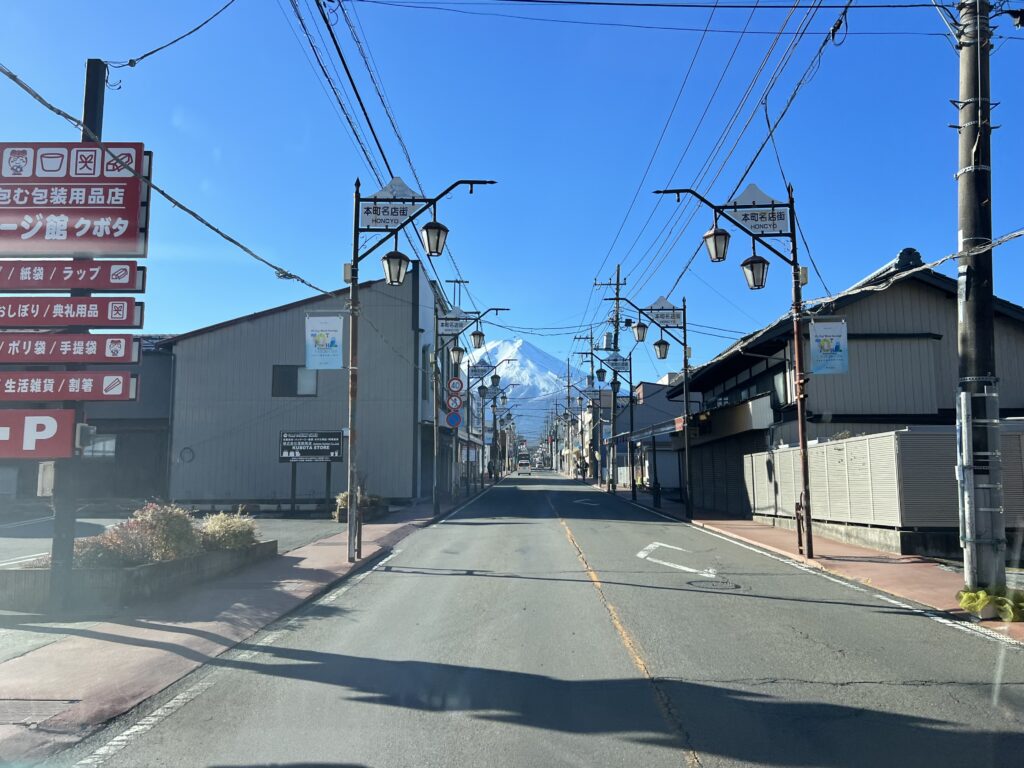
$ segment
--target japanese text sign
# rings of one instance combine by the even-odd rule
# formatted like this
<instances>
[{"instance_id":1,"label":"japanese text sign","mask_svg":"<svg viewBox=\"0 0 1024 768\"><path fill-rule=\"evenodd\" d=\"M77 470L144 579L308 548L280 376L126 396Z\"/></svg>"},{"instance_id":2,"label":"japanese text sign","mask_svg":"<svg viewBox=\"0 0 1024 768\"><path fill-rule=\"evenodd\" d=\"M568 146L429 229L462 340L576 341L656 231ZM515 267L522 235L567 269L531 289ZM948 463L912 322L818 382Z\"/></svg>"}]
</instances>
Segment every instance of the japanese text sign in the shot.
<instances>
[{"instance_id":1,"label":"japanese text sign","mask_svg":"<svg viewBox=\"0 0 1024 768\"><path fill-rule=\"evenodd\" d=\"M630 362L628 358L624 357L614 351L604 359L604 363L609 369L620 373L628 371L630 366Z\"/></svg>"},{"instance_id":2,"label":"japanese text sign","mask_svg":"<svg viewBox=\"0 0 1024 768\"><path fill-rule=\"evenodd\" d=\"M653 322L664 328L675 328L682 327L682 313L681 308L674 306L668 301L666 297L662 296L652 305L644 310Z\"/></svg>"},{"instance_id":3,"label":"japanese text sign","mask_svg":"<svg viewBox=\"0 0 1024 768\"><path fill-rule=\"evenodd\" d=\"M121 261L92 261L86 260L64 261L12 261L0 261L0 291L29 291L34 292L84 290L111 292L141 292L145 290L145 268L138 268L135 262Z\"/></svg>"},{"instance_id":4,"label":"japanese text sign","mask_svg":"<svg viewBox=\"0 0 1024 768\"><path fill-rule=\"evenodd\" d=\"M27 459L40 460L66 458L72 456L74 437L74 410L0 410L0 459Z\"/></svg>"},{"instance_id":5,"label":"japanese text sign","mask_svg":"<svg viewBox=\"0 0 1024 768\"><path fill-rule=\"evenodd\" d=\"M62 256L77 254L145 256L144 217L141 204L144 197L143 182L135 173L143 168L143 144L125 143L104 148L95 144L71 143L0 143L0 251L3 255Z\"/></svg>"},{"instance_id":6,"label":"japanese text sign","mask_svg":"<svg viewBox=\"0 0 1024 768\"><path fill-rule=\"evenodd\" d=\"M54 327L73 326L138 328L142 326L143 304L136 302L134 298L48 298L30 297L22 298L0 297L0 327Z\"/></svg>"},{"instance_id":7,"label":"japanese text sign","mask_svg":"<svg viewBox=\"0 0 1024 768\"><path fill-rule=\"evenodd\" d=\"M471 364L468 369L468 379L472 381L478 379L482 379L490 373L495 367L487 363L477 363L475 364Z\"/></svg>"},{"instance_id":8,"label":"japanese text sign","mask_svg":"<svg viewBox=\"0 0 1024 768\"><path fill-rule=\"evenodd\" d=\"M279 461L283 463L322 462L339 462L343 460L342 441L342 431L317 431L313 432L280 432L280 446Z\"/></svg>"},{"instance_id":9,"label":"japanese text sign","mask_svg":"<svg viewBox=\"0 0 1024 768\"><path fill-rule=\"evenodd\" d=\"M0 338L0 364L26 364L105 363L134 364L139 361L139 346L129 334L96 335L84 334L19 333L1 333Z\"/></svg>"},{"instance_id":10,"label":"japanese text sign","mask_svg":"<svg viewBox=\"0 0 1024 768\"><path fill-rule=\"evenodd\" d=\"M467 330L472 323L475 317L466 313L458 307L454 307L451 312L439 316L437 321L438 325L438 334L444 336L456 336Z\"/></svg>"},{"instance_id":11,"label":"japanese text sign","mask_svg":"<svg viewBox=\"0 0 1024 768\"><path fill-rule=\"evenodd\" d=\"M840 321L834 322L811 321L810 328L811 367L813 374L843 374L848 373L849 358L846 322Z\"/></svg>"},{"instance_id":12,"label":"japanese text sign","mask_svg":"<svg viewBox=\"0 0 1024 768\"><path fill-rule=\"evenodd\" d=\"M83 372L57 372L25 371L27 372L0 372L0 401L30 401L35 402L65 400L72 401L114 401L135 399L136 382L129 373Z\"/></svg>"},{"instance_id":13,"label":"japanese text sign","mask_svg":"<svg viewBox=\"0 0 1024 768\"><path fill-rule=\"evenodd\" d=\"M754 184L750 184L739 196L728 203L726 210L733 206L730 215L750 233L772 236L789 234L791 230L790 212L787 202L774 199Z\"/></svg>"}]
</instances>

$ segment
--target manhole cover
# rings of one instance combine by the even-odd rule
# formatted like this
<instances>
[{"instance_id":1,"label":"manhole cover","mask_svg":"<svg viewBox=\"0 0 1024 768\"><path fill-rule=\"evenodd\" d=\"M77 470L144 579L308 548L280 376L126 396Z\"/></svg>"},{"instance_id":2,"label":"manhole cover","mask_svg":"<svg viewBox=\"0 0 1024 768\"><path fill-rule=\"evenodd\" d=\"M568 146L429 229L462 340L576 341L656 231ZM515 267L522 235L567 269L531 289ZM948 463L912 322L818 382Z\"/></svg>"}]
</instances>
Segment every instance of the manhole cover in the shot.
<instances>
[{"instance_id":1,"label":"manhole cover","mask_svg":"<svg viewBox=\"0 0 1024 768\"><path fill-rule=\"evenodd\" d=\"M44 721L62 712L78 702L74 700L36 700L0 699L0 725L33 725Z\"/></svg>"}]
</instances>

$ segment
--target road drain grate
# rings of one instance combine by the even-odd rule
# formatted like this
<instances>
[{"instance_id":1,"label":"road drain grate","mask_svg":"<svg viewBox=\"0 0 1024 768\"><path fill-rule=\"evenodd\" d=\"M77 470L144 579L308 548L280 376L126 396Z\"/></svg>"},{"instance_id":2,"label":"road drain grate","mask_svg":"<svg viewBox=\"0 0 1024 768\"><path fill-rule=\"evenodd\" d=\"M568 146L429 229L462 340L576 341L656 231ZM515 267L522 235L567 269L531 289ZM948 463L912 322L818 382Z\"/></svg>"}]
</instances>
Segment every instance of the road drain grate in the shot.
<instances>
[{"instance_id":1,"label":"road drain grate","mask_svg":"<svg viewBox=\"0 0 1024 768\"><path fill-rule=\"evenodd\" d=\"M0 725L33 725L44 721L64 711L74 704L78 703L77 700L36 700L14 699L0 699Z\"/></svg>"}]
</instances>

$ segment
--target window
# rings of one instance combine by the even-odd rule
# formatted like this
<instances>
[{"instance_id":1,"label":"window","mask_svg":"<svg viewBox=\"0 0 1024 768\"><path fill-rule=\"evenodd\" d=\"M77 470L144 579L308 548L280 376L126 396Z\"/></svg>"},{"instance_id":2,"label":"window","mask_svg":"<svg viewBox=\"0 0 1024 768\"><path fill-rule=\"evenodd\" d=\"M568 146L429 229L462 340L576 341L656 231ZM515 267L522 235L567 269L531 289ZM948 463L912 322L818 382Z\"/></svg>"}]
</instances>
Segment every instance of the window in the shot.
<instances>
[{"instance_id":1,"label":"window","mask_svg":"<svg viewBox=\"0 0 1024 768\"><path fill-rule=\"evenodd\" d=\"M315 397L317 393L317 371L294 365L274 365L272 373L272 397Z\"/></svg>"},{"instance_id":2,"label":"window","mask_svg":"<svg viewBox=\"0 0 1024 768\"><path fill-rule=\"evenodd\" d=\"M117 439L115 435L96 435L90 444L82 449L82 456L90 458L116 458L116 445Z\"/></svg>"}]
</instances>

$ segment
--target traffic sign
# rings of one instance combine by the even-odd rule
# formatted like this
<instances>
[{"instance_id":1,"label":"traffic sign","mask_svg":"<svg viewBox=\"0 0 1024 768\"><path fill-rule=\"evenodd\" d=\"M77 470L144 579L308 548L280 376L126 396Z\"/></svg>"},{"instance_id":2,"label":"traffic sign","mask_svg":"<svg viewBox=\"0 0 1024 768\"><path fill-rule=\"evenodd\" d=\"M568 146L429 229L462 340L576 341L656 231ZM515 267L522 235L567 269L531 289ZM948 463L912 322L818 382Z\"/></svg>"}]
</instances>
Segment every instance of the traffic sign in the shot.
<instances>
[{"instance_id":1,"label":"traffic sign","mask_svg":"<svg viewBox=\"0 0 1024 768\"><path fill-rule=\"evenodd\" d=\"M452 393L460 393L464 388L464 384L460 377L453 377L448 380L447 387L448 391Z\"/></svg>"},{"instance_id":2,"label":"traffic sign","mask_svg":"<svg viewBox=\"0 0 1024 768\"><path fill-rule=\"evenodd\" d=\"M74 427L74 410L0 410L0 459L22 459L45 460L71 457L73 451Z\"/></svg>"},{"instance_id":3,"label":"traffic sign","mask_svg":"<svg viewBox=\"0 0 1024 768\"><path fill-rule=\"evenodd\" d=\"M65 372L25 371L0 373L0 401L29 401L36 402L65 400L70 401L107 401L134 400L136 395L136 380L131 374L123 372L114 373L83 371Z\"/></svg>"},{"instance_id":4,"label":"traffic sign","mask_svg":"<svg viewBox=\"0 0 1024 768\"><path fill-rule=\"evenodd\" d=\"M456 411L462 408L463 402L461 397L457 394L452 393L446 398L446 405L450 411Z\"/></svg>"},{"instance_id":5,"label":"traffic sign","mask_svg":"<svg viewBox=\"0 0 1024 768\"><path fill-rule=\"evenodd\" d=\"M67 297L48 298L38 297L19 298L5 297L0 299L0 327L16 327L20 328L82 326L97 328L115 327L140 328L143 322L143 304L130 297L121 298Z\"/></svg>"},{"instance_id":6,"label":"traffic sign","mask_svg":"<svg viewBox=\"0 0 1024 768\"><path fill-rule=\"evenodd\" d=\"M148 204L148 189L139 177L149 172L142 143L125 142L106 148L90 143L24 142L0 144L0 253L7 256L61 256L84 255L145 257Z\"/></svg>"},{"instance_id":7,"label":"traffic sign","mask_svg":"<svg viewBox=\"0 0 1024 768\"><path fill-rule=\"evenodd\" d=\"M26 333L2 333L0 337L0 364L20 364L109 363L132 364L138 362L140 343L129 334L94 335L88 334Z\"/></svg>"},{"instance_id":8,"label":"traffic sign","mask_svg":"<svg viewBox=\"0 0 1024 768\"><path fill-rule=\"evenodd\" d=\"M461 414L457 411L450 411L445 418L446 423L450 428L455 429L461 424L462 418Z\"/></svg>"},{"instance_id":9,"label":"traffic sign","mask_svg":"<svg viewBox=\"0 0 1024 768\"><path fill-rule=\"evenodd\" d=\"M86 290L108 292L145 292L146 269L131 261L102 261L80 260L72 261L12 260L0 263L0 291L29 291L33 293L55 291Z\"/></svg>"}]
</instances>

